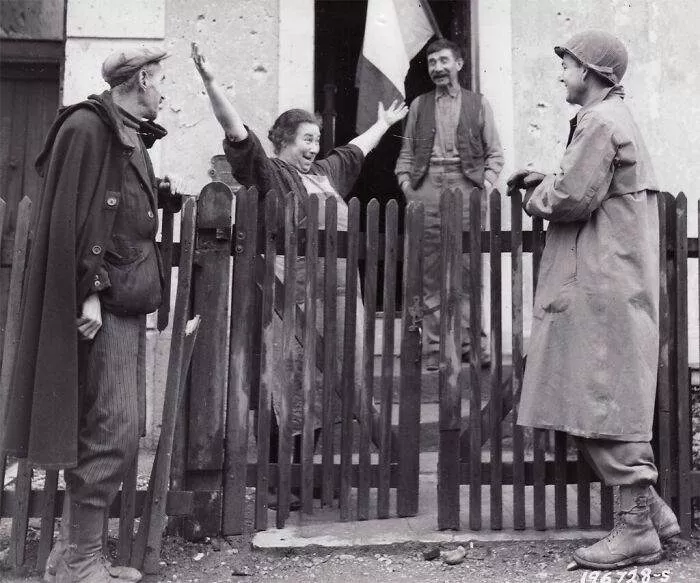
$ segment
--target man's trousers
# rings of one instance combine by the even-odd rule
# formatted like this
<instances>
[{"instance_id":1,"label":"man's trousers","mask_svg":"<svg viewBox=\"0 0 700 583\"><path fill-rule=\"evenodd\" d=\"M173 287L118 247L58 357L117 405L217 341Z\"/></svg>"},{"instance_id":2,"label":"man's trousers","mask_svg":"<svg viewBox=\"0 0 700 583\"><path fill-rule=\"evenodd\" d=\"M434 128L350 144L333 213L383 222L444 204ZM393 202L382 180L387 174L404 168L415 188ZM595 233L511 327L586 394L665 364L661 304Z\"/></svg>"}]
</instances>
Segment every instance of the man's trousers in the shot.
<instances>
[{"instance_id":1,"label":"man's trousers","mask_svg":"<svg viewBox=\"0 0 700 583\"><path fill-rule=\"evenodd\" d=\"M146 316L118 316L102 310L102 326L92 341L80 340L80 410L78 438L78 462L76 467L66 470L65 474L72 502L104 508L110 505L118 490L125 471L136 455L140 436L145 425L145 360Z\"/></svg>"},{"instance_id":2,"label":"man's trousers","mask_svg":"<svg viewBox=\"0 0 700 583\"><path fill-rule=\"evenodd\" d=\"M576 437L576 443L588 462L605 485L612 486L642 486L655 484L658 476L652 448L649 442L628 442L603 439L589 439Z\"/></svg>"},{"instance_id":3,"label":"man's trousers","mask_svg":"<svg viewBox=\"0 0 700 583\"><path fill-rule=\"evenodd\" d=\"M462 215L463 230L470 230L470 198L475 190L483 193L483 189L466 179L459 165L431 165L423 181L416 190L409 189L406 195L407 203L414 201L423 203L425 212L423 247L423 287L425 312L423 320L423 355L436 355L439 351L440 321L440 297L442 281L442 274L440 244L441 236L440 198L443 191L448 189L461 191L463 200ZM470 273L469 256L466 252L462 257L462 292L460 297L462 353L467 353L469 348L470 306L469 290L470 286ZM487 200L482 196L482 225L486 214ZM488 353L485 335L482 334L482 353Z\"/></svg>"}]
</instances>

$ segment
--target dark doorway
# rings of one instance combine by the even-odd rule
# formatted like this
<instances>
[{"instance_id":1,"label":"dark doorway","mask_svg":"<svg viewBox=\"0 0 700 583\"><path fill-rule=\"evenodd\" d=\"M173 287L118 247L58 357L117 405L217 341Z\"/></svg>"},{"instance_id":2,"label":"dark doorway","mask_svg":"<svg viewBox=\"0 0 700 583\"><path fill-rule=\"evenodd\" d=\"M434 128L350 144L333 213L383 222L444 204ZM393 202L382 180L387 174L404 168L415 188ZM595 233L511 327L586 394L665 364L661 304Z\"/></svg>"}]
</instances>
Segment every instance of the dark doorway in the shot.
<instances>
[{"instance_id":1,"label":"dark doorway","mask_svg":"<svg viewBox=\"0 0 700 583\"><path fill-rule=\"evenodd\" d=\"M346 144L357 135L355 130L358 94L355 84L356 69L362 46L368 0L315 0L315 109L324 116L324 127L322 135L322 155L336 145ZM401 230L405 199L395 179L394 168L401 146L402 126L397 123L384 137L374 151L367 156L362 172L351 194L359 199L363 209L372 198L378 198L382 209L390 199L399 201ZM471 19L470 0L431 0L430 5L442 33L461 45L465 55L462 84L471 89L471 48ZM407 104L417 96L432 89L433 85L428 75L425 54L421 50L411 62L406 80ZM397 298L400 302L400 285L397 285ZM380 220L380 229L383 229L383 211ZM365 212L361 215L364 223ZM383 305L379 296L379 306Z\"/></svg>"},{"instance_id":2,"label":"dark doorway","mask_svg":"<svg viewBox=\"0 0 700 583\"><path fill-rule=\"evenodd\" d=\"M315 14L315 104L317 112L325 112L325 136L333 135L333 139L325 143L326 150L335 145L345 144L356 136L355 128L358 92L355 86L355 73L363 42L367 5L367 0L317 0ZM388 132L374 151L368 155L361 175L356 184L352 195L358 197L364 206L375 196L383 204L393 198L404 204L403 196L395 180L393 170L401 145L401 128L398 124ZM470 87L470 37L464 32L470 30L470 0L432 0L430 4L442 33L461 44L465 53L466 60L462 82L466 87ZM432 89L433 85L427 73L425 56L422 50L412 61L406 81L407 103L411 102L416 96ZM329 132L329 124L334 126L334 132Z\"/></svg>"},{"instance_id":3,"label":"dark doorway","mask_svg":"<svg viewBox=\"0 0 700 583\"><path fill-rule=\"evenodd\" d=\"M42 147L45 136L55 116L59 104L60 62L64 56L62 43L2 40L0 44L1 59L0 64L0 197L7 203L0 259L0 297L6 298L8 293L18 204L25 195L32 199L34 209L38 208L41 180L34 167L34 162ZM0 341L4 330L7 305L0 301Z\"/></svg>"}]
</instances>

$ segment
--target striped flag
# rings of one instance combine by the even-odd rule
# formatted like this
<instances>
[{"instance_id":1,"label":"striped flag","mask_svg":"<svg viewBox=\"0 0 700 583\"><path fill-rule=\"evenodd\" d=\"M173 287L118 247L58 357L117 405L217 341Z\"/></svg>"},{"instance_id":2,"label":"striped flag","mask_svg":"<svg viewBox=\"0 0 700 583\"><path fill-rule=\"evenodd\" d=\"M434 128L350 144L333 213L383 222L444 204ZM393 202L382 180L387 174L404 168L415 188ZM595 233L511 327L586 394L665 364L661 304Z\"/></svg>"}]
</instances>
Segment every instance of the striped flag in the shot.
<instances>
[{"instance_id":1,"label":"striped flag","mask_svg":"<svg viewBox=\"0 0 700 583\"><path fill-rule=\"evenodd\" d=\"M376 121L377 104L380 100L387 108L394 99L405 100L404 82L411 60L422 48L433 35L439 34L426 0L369 0L363 46L356 73L356 86L359 90L356 129L358 133L362 133Z\"/></svg>"}]
</instances>

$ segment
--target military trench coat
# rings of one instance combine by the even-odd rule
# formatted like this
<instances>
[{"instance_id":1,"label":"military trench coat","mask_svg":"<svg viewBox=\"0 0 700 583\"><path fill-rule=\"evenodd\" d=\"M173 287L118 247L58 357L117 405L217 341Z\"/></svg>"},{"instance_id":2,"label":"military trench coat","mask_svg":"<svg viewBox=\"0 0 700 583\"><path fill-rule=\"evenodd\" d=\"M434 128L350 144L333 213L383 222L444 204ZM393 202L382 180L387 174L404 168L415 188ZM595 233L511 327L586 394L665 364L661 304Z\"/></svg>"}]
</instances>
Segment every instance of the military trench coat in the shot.
<instances>
[{"instance_id":1,"label":"military trench coat","mask_svg":"<svg viewBox=\"0 0 700 583\"><path fill-rule=\"evenodd\" d=\"M630 441L649 441L652 431L658 362L659 234L656 183L649 156L639 130L623 100L622 88L616 85L595 102L581 109L572 123L572 133L558 173L548 176L525 199L524 206L527 213L548 220L546 243L541 261L518 420L521 425L560 430L582 437Z\"/></svg>"}]
</instances>

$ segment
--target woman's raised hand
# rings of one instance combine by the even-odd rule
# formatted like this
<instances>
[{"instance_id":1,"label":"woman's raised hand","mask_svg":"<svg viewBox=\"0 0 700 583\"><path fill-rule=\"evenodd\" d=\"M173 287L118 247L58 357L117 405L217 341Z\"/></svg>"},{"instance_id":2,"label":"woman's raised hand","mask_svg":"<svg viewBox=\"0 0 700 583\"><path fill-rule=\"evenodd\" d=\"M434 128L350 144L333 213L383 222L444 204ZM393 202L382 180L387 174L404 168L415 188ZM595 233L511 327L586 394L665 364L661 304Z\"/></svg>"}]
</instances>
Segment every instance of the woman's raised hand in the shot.
<instances>
[{"instance_id":1,"label":"woman's raised hand","mask_svg":"<svg viewBox=\"0 0 700 583\"><path fill-rule=\"evenodd\" d=\"M207 61L205 56L201 53L198 44L195 42L191 42L191 56L200 75L205 83L211 83L214 79L214 74L213 70Z\"/></svg>"},{"instance_id":2,"label":"woman's raised hand","mask_svg":"<svg viewBox=\"0 0 700 583\"><path fill-rule=\"evenodd\" d=\"M388 127L403 119L408 113L409 109L405 102L399 102L398 100L394 100L390 106L385 110L382 102L378 102L378 120L384 121Z\"/></svg>"}]
</instances>

